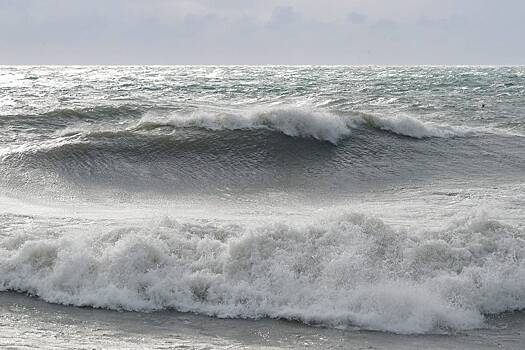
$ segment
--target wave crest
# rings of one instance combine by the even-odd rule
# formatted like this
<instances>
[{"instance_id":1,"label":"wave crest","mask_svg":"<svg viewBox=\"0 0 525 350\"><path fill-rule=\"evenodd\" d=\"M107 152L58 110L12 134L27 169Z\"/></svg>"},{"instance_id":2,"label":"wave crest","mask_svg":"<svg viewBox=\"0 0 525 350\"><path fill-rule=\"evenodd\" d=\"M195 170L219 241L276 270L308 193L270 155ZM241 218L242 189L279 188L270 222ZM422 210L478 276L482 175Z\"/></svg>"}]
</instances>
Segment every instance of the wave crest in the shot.
<instances>
[{"instance_id":1,"label":"wave crest","mask_svg":"<svg viewBox=\"0 0 525 350\"><path fill-rule=\"evenodd\" d=\"M135 127L135 129L146 129L164 126L170 126L178 128L185 128L194 127L212 130L234 130L257 129L267 129L280 132L286 135L294 137L313 138L318 140L330 142L334 144L351 133L351 128L345 117L323 111L317 111L295 108L284 108L280 109L272 109L248 111L244 113L216 113L199 111L188 115L180 114L175 114L165 117L160 117L149 115L144 116Z\"/></svg>"},{"instance_id":2,"label":"wave crest","mask_svg":"<svg viewBox=\"0 0 525 350\"><path fill-rule=\"evenodd\" d=\"M188 115L180 114L173 114L168 116L160 117L149 114L145 115L135 127L136 130L150 129L165 126L170 126L178 128L185 128L194 127L212 130L230 130L267 129L277 131L289 136L297 137L312 138L337 144L340 140L350 135L352 130L364 126L379 130L391 132L398 135L421 139L433 137L442 138L473 135L476 129L465 127L457 127L426 122L410 116L402 115L388 117L359 113L342 114L325 111L294 108L272 108L247 111L240 113L216 113L199 111Z\"/></svg>"},{"instance_id":3,"label":"wave crest","mask_svg":"<svg viewBox=\"0 0 525 350\"><path fill-rule=\"evenodd\" d=\"M457 127L446 125L441 125L434 123L424 122L411 116L401 115L390 117L385 117L363 114L360 116L367 126L400 135L420 139L433 137L440 138L445 138L459 136L468 136L475 133L474 129L465 127Z\"/></svg>"},{"instance_id":4,"label":"wave crest","mask_svg":"<svg viewBox=\"0 0 525 350\"><path fill-rule=\"evenodd\" d=\"M16 155L44 152L67 145L79 144L92 145L103 143L106 148L115 147L115 141L137 137L153 142L162 136L173 138L175 130L196 128L213 131L258 130L267 130L298 138L319 140L336 145L357 130L372 129L417 139L463 137L491 131L466 127L443 125L422 121L414 117L403 115L389 117L358 113L349 113L345 114L299 108L286 108L263 108L238 112L215 112L197 111L190 114L161 112L145 112L138 121L134 118L124 121L120 119L112 123L101 121L97 123L87 122L72 124L57 130L47 139L38 143L32 142L11 145L0 150L0 157L4 159ZM207 137L211 133L192 134L185 138L182 131L175 136L180 142ZM267 135L252 135L262 147L266 146L269 140ZM121 109L119 113L124 113L129 109ZM365 135L365 137L373 137L378 135ZM231 139L235 135L227 135ZM248 140L250 135L245 135ZM223 137L224 133L217 137Z\"/></svg>"}]
</instances>

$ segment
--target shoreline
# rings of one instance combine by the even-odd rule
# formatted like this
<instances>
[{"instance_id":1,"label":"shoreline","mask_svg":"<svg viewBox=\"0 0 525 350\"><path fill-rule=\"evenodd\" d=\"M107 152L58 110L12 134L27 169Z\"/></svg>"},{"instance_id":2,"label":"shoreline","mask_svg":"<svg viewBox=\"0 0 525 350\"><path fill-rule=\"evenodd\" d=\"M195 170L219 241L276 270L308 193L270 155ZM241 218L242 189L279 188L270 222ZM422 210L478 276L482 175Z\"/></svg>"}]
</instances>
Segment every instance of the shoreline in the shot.
<instances>
[{"instance_id":1,"label":"shoreline","mask_svg":"<svg viewBox=\"0 0 525 350\"><path fill-rule=\"evenodd\" d=\"M487 328L450 334L406 335L360 330L342 330L308 326L294 321L265 319L257 320L235 319L219 319L201 315L171 311L159 311L150 313L126 312L51 304L38 298L14 292L0 292L0 347L6 348L11 347L19 348L35 346L46 349L69 348L92 349L124 348L131 349L139 348L236 349L302 349L306 348L355 349L467 349L521 349L525 339L525 313L521 312L501 314L488 317Z\"/></svg>"}]
</instances>

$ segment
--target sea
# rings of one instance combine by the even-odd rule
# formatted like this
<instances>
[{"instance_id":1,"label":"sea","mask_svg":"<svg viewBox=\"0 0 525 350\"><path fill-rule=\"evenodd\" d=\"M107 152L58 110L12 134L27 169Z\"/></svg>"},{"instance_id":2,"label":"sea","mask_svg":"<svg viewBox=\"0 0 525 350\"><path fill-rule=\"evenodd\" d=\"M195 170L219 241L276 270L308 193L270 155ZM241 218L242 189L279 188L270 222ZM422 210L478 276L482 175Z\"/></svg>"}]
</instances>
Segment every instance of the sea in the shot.
<instances>
[{"instance_id":1,"label":"sea","mask_svg":"<svg viewBox=\"0 0 525 350\"><path fill-rule=\"evenodd\" d=\"M525 67L475 66L0 66L0 348L11 349L525 349L525 200Z\"/></svg>"}]
</instances>

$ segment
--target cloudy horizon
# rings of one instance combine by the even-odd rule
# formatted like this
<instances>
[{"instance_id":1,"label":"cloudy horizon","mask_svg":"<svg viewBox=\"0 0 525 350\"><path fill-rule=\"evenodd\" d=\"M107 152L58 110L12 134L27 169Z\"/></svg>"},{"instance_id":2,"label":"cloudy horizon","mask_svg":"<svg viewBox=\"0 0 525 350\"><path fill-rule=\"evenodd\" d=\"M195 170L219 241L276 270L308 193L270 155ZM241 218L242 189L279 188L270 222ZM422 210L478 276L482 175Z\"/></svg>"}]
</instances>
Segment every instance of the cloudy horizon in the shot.
<instances>
[{"instance_id":1,"label":"cloudy horizon","mask_svg":"<svg viewBox=\"0 0 525 350\"><path fill-rule=\"evenodd\" d=\"M525 2L514 0L493 1L417 0L359 0L337 1L290 0L286 1L226 0L219 1L205 0L183 1L155 0L150 1L124 0L82 2L75 0L0 0L0 64L395 64L461 64L516 65L525 63L525 46L520 44L525 33L525 22L521 19L525 11Z\"/></svg>"}]
</instances>

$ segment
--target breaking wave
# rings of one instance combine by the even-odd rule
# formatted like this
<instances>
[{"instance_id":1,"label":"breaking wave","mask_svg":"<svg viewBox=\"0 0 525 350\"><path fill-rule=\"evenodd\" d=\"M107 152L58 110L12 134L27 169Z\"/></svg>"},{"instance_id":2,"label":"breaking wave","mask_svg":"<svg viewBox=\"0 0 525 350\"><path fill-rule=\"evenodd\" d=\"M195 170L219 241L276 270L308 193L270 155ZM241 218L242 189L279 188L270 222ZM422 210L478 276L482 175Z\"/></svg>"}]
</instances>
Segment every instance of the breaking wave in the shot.
<instances>
[{"instance_id":1,"label":"breaking wave","mask_svg":"<svg viewBox=\"0 0 525 350\"><path fill-rule=\"evenodd\" d=\"M477 160L479 155L472 145L489 139L467 136L482 134L480 130L427 123L408 116L387 117L354 113L343 114L300 108L272 108L235 112L213 112L176 113L172 111L141 112L128 107L119 111L117 120L105 117L97 119L98 113L113 113L112 109L98 109L70 116L71 110L41 137L26 140L21 138L8 143L0 151L0 174L4 180L0 187L16 192L39 193L43 191L55 197L82 196L86 192L112 189L124 193L144 192L173 194L178 193L209 193L227 187L231 192L277 188L297 189L301 191L324 188L334 193L343 190L360 191L370 185L372 179L382 184L394 184L408 176L414 181L427 181L429 174L464 173L484 173L504 167L521 174L522 159L519 154L505 153L504 161L496 157L485 158L482 162ZM521 139L509 139L519 147L522 143ZM31 117L22 121L29 126ZM73 118L74 122L67 124L67 118ZM450 151L453 147L455 151L451 159ZM125 114L134 112L129 118ZM493 150L500 148L499 142Z\"/></svg>"},{"instance_id":2,"label":"breaking wave","mask_svg":"<svg viewBox=\"0 0 525 350\"><path fill-rule=\"evenodd\" d=\"M154 133L160 129L167 128L173 130L193 128L214 131L271 131L294 137L324 141L337 145L341 140L351 136L353 131L364 127L389 132L398 135L419 139L435 137L442 138L473 135L476 131L472 128L447 126L424 122L409 116L386 117L357 113L343 115L324 111L315 111L297 108L270 109L246 111L242 113L206 112L201 111L187 114L175 113L164 115L145 113L138 122L133 120L121 121L117 124L97 123L92 120L100 113L113 113L115 108L100 108L93 111L78 112L67 110L48 113L45 117L60 115L64 118L73 118L73 124L69 125L62 119L55 132L46 141L17 144L0 150L0 157L5 158L15 155L47 152L55 149L77 145L81 147L100 140L132 137L133 135L146 136L150 133L152 140L162 135L170 135L170 131L166 134ZM38 123L38 128L45 118L32 117L23 123ZM137 112L129 107L125 107L116 114L121 117L127 113Z\"/></svg>"},{"instance_id":3,"label":"breaking wave","mask_svg":"<svg viewBox=\"0 0 525 350\"><path fill-rule=\"evenodd\" d=\"M53 303L120 310L147 311L170 309L228 318L280 318L339 328L357 326L362 328L408 334L470 329L482 326L485 314L525 309L525 234L523 230L478 216L466 218L440 231L403 232L394 230L379 220L358 214L340 213L304 224L270 223L256 227L240 224L180 222L167 219L151 224L113 229L96 229L78 234L31 230L0 238L0 289L30 293Z\"/></svg>"},{"instance_id":4,"label":"breaking wave","mask_svg":"<svg viewBox=\"0 0 525 350\"><path fill-rule=\"evenodd\" d=\"M341 139L351 134L351 128L345 118L328 112L318 111L310 111L299 109L276 109L255 112L251 111L241 114L197 112L188 115L180 114L173 114L169 116L160 118L153 116L145 116L134 128L140 130L165 126L184 128L193 127L214 130L232 130L265 129L280 132L286 135L294 137L312 138L323 141L327 141L335 144Z\"/></svg>"},{"instance_id":5,"label":"breaking wave","mask_svg":"<svg viewBox=\"0 0 525 350\"><path fill-rule=\"evenodd\" d=\"M490 131L467 127L443 125L422 121L411 116L379 116L361 113L352 113L346 114L300 108L262 108L237 112L212 112L198 111L191 113L176 113L163 111L151 112L141 112L128 106L118 108L102 107L79 111L71 110L58 110L38 116L15 117L11 116L11 122L21 123L20 127L33 128L50 132L48 138L39 142L28 141L0 149L0 157L4 158L14 154L35 153L74 144L85 144L101 139L124 137L136 134L143 136L148 135L155 137L159 136L159 130L168 128L167 135L173 130L201 129L212 131L267 131L280 133L291 137L323 141L337 145L343 140L350 137L355 130L365 128L387 132L416 139L433 138L444 138L469 136Z\"/></svg>"},{"instance_id":6,"label":"breaking wave","mask_svg":"<svg viewBox=\"0 0 525 350\"><path fill-rule=\"evenodd\" d=\"M444 138L462 136L469 136L475 134L476 132L474 128L464 127L460 127L445 125L441 125L434 123L424 122L413 117L404 115L400 116L388 117L390 118L364 114L360 116L367 126L377 129L394 133L402 136L406 136L419 139L434 137L439 138Z\"/></svg>"},{"instance_id":7,"label":"breaking wave","mask_svg":"<svg viewBox=\"0 0 525 350\"><path fill-rule=\"evenodd\" d=\"M212 130L232 130L267 129L279 132L289 136L297 137L312 138L337 144L340 140L350 135L353 129L365 126L376 129L391 132L395 134L416 138L466 136L473 133L473 129L463 127L463 128L424 122L410 116L383 117L360 113L353 113L349 115L340 114L324 111L295 108L270 109L247 111L243 113L221 113L197 112L190 114L172 114L168 116L161 117L149 115L144 116L134 128L136 130L150 129L165 126L184 128L194 127Z\"/></svg>"}]
</instances>

